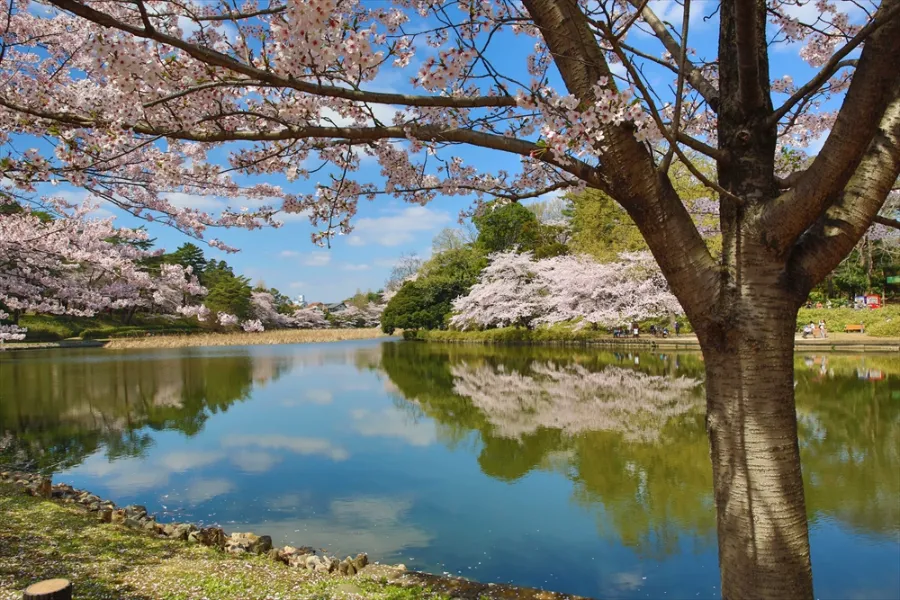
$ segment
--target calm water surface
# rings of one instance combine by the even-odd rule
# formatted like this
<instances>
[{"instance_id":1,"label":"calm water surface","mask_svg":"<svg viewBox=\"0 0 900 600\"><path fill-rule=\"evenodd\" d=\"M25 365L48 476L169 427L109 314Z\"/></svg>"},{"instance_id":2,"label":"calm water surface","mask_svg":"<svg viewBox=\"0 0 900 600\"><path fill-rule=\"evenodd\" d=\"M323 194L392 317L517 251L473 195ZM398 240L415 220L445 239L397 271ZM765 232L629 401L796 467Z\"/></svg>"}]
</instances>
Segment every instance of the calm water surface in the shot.
<instances>
[{"instance_id":1,"label":"calm water surface","mask_svg":"<svg viewBox=\"0 0 900 600\"><path fill-rule=\"evenodd\" d=\"M27 460L59 473L58 478L123 504L138 502L168 519L221 524L228 529L270 533L277 543L322 547L339 556L365 550L374 558L415 568L605 598L718 598L719 588L711 473L703 422L702 363L697 354L619 354L579 349L521 348L503 349L373 341L314 345L137 351L63 350L0 354L0 461ZM900 598L900 363L895 356L798 356L796 389L816 591L819 598Z\"/></svg>"}]
</instances>

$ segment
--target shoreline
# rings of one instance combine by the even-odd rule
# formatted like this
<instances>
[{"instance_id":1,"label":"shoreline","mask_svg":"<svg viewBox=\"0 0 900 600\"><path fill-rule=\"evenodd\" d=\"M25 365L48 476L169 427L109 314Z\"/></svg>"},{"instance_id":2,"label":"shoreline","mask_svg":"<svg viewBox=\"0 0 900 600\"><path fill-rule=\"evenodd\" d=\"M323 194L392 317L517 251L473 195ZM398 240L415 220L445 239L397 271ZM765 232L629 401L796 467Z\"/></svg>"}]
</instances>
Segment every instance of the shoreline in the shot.
<instances>
[{"instance_id":1,"label":"shoreline","mask_svg":"<svg viewBox=\"0 0 900 600\"><path fill-rule=\"evenodd\" d=\"M20 569L0 570L0 600L18 600L26 586L54 577L72 580L78 600L113 597L146 599L181 598L245 599L271 597L274 587L285 586L280 598L330 597L335 598L373 598L387 600L486 600L588 600L582 597L504 584L480 583L466 579L407 570L405 566L370 563L365 553L339 560L308 547L273 548L270 536L250 533L225 534L219 526L201 528L189 523L160 523L140 505L118 508L114 503L65 484L53 484L48 477L28 472L4 471L0 474L0 506L7 517L0 524L0 562L17 561ZM49 525L65 524L67 528L54 527L49 538L31 540L47 530ZM201 589L185 594L184 584L202 581ZM94 560L84 561L79 552L87 552ZM150 569L146 563L157 561L159 569ZM122 554L140 555L140 562ZM171 588L173 569L179 570ZM212 596L208 587L216 587Z\"/></svg>"},{"instance_id":2,"label":"shoreline","mask_svg":"<svg viewBox=\"0 0 900 600\"><path fill-rule=\"evenodd\" d=\"M366 329L309 330L274 330L261 333L210 333L170 336L150 336L142 338L119 338L108 340L65 340L58 342L13 342L0 346L0 351L12 351L65 348L146 349L262 345L277 345L336 342L340 341L397 338L397 334L389 335L376 328ZM519 336L506 335L484 336L482 332L468 332L432 330L411 331L403 339L419 342L510 346L563 346L582 347L586 346L643 351L665 350L674 351L701 351L696 335L686 334L664 338L645 336L637 338L615 338L608 334L591 334L594 332L577 332L571 337L529 337L529 329ZM828 338L804 339L798 334L795 338L795 352L845 352L850 353L883 352L900 352L900 337L872 337L861 334L831 333Z\"/></svg>"},{"instance_id":3,"label":"shoreline","mask_svg":"<svg viewBox=\"0 0 900 600\"><path fill-rule=\"evenodd\" d=\"M55 342L8 342L0 347L0 351L14 351L40 349L69 348L142 349L257 345L280 345L304 343L322 343L355 340L375 339L392 337L384 333L378 328L360 329L283 329L254 333L237 332L233 333L201 333L182 335L168 335L84 340L72 339Z\"/></svg>"},{"instance_id":4,"label":"shoreline","mask_svg":"<svg viewBox=\"0 0 900 600\"><path fill-rule=\"evenodd\" d=\"M641 351L661 350L680 351L700 351L700 345L695 335L686 334L664 338L656 338L648 336L636 338L615 338L609 335L584 336L579 339L548 338L532 339L500 339L477 335L482 332L433 331L419 331L413 336L404 336L409 341L436 343L508 346L563 346L582 347L586 346ZM857 334L835 333L826 338L804 339L799 335L795 337L794 352L872 352L885 353L900 352L900 338L885 338L865 337Z\"/></svg>"}]
</instances>

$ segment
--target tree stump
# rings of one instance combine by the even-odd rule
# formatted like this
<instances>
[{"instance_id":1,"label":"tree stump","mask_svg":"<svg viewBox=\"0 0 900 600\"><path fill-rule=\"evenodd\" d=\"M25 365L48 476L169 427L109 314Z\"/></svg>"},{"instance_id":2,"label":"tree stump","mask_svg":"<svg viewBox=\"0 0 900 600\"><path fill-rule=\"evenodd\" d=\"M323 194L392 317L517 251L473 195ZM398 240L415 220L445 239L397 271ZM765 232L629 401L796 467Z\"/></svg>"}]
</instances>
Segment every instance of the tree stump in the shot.
<instances>
[{"instance_id":1,"label":"tree stump","mask_svg":"<svg viewBox=\"0 0 900 600\"><path fill-rule=\"evenodd\" d=\"M72 600L73 587L69 581L65 579L51 579L34 584L30 586L24 591L23 600Z\"/></svg>"}]
</instances>

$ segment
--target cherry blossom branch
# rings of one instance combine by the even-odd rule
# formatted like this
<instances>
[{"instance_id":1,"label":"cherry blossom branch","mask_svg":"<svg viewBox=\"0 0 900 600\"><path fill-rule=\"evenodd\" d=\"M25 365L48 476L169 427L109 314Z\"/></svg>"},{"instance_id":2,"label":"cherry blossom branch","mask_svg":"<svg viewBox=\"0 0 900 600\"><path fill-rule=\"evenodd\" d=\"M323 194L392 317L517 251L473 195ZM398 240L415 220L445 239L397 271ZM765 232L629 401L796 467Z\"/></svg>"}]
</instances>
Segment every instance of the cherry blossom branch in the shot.
<instances>
[{"instance_id":1,"label":"cherry blossom branch","mask_svg":"<svg viewBox=\"0 0 900 600\"><path fill-rule=\"evenodd\" d=\"M221 67L274 86L294 89L319 96L380 104L391 104L414 107L449 107L464 108L513 107L517 105L515 98L506 96L484 96L464 97L442 96L421 96L392 93L365 91L300 81L291 76L283 77L241 62L221 52L194 44L159 31L136 27L74 0L47 0L53 5L100 25L120 30L139 38L150 39L183 51L192 57L206 64Z\"/></svg>"},{"instance_id":2,"label":"cherry blossom branch","mask_svg":"<svg viewBox=\"0 0 900 600\"><path fill-rule=\"evenodd\" d=\"M871 34L863 48L856 71L840 111L821 150L807 170L797 180L793 186L767 205L760 217L761 231L766 232L766 242L779 250L787 251L809 227L818 220L834 200L833 191L845 187L853 175L859 158L865 153L872 139L878 137L879 125L888 107L895 98L900 77L895 58L900 52L900 19L892 19ZM892 10L900 4L900 0L885 0L879 10Z\"/></svg>"},{"instance_id":3,"label":"cherry blossom branch","mask_svg":"<svg viewBox=\"0 0 900 600\"><path fill-rule=\"evenodd\" d=\"M854 60L846 61L842 60L854 50L867 38L892 19L900 15L900 4L897 4L882 14L876 14L875 18L867 23L852 39L836 52L813 78L800 88L783 104L768 117L765 123L769 126L773 126L799 102L822 85L836 72L844 66L857 66L858 61Z\"/></svg>"}]
</instances>

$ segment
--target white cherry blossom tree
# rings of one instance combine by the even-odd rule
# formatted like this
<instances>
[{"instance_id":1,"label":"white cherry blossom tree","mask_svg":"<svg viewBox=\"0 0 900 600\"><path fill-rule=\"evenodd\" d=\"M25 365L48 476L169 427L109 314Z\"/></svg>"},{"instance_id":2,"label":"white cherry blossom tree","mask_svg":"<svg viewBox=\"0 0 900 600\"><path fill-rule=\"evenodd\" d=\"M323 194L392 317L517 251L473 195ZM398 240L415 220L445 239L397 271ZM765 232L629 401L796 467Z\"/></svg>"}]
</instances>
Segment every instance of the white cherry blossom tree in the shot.
<instances>
[{"instance_id":1,"label":"white cherry blossom tree","mask_svg":"<svg viewBox=\"0 0 900 600\"><path fill-rule=\"evenodd\" d=\"M647 0L483 0L401 0L367 3L356 0L267 0L237 4L188 0L0 0L0 129L2 186L25 195L52 181L84 187L135 215L170 224L198 237L213 225L255 227L270 223L276 208L230 209L217 216L175 207L166 194L174 192L281 201L281 210L308 213L321 243L351 230L358 200L388 195L417 204L453 194L518 200L587 187L603 191L628 211L697 333L706 359L708 424L717 508L723 595L728 598L813 598L812 579L793 397L793 339L796 311L813 287L846 256L873 222L891 223L878 213L900 173L900 1L816 2L811 12L798 0L726 0L707 7L683 0L667 19ZM712 256L668 175L676 156L710 192L719 209L722 255ZM798 49L812 73L802 81L772 71L771 45ZM457 150L465 145L519 160L520 168L487 170L494 161L465 160ZM235 178L275 173L312 183L300 193ZM823 136L825 142L802 170L783 157ZM409 91L382 91L379 75L412 70ZM696 34L699 13L718 28L717 48ZM375 182L359 177L361 161L369 156L382 166ZM686 156L690 150L715 162L715 176L706 175ZM35 149L20 150L19 140L43 140ZM227 166L215 161L226 144Z\"/></svg>"}]
</instances>

